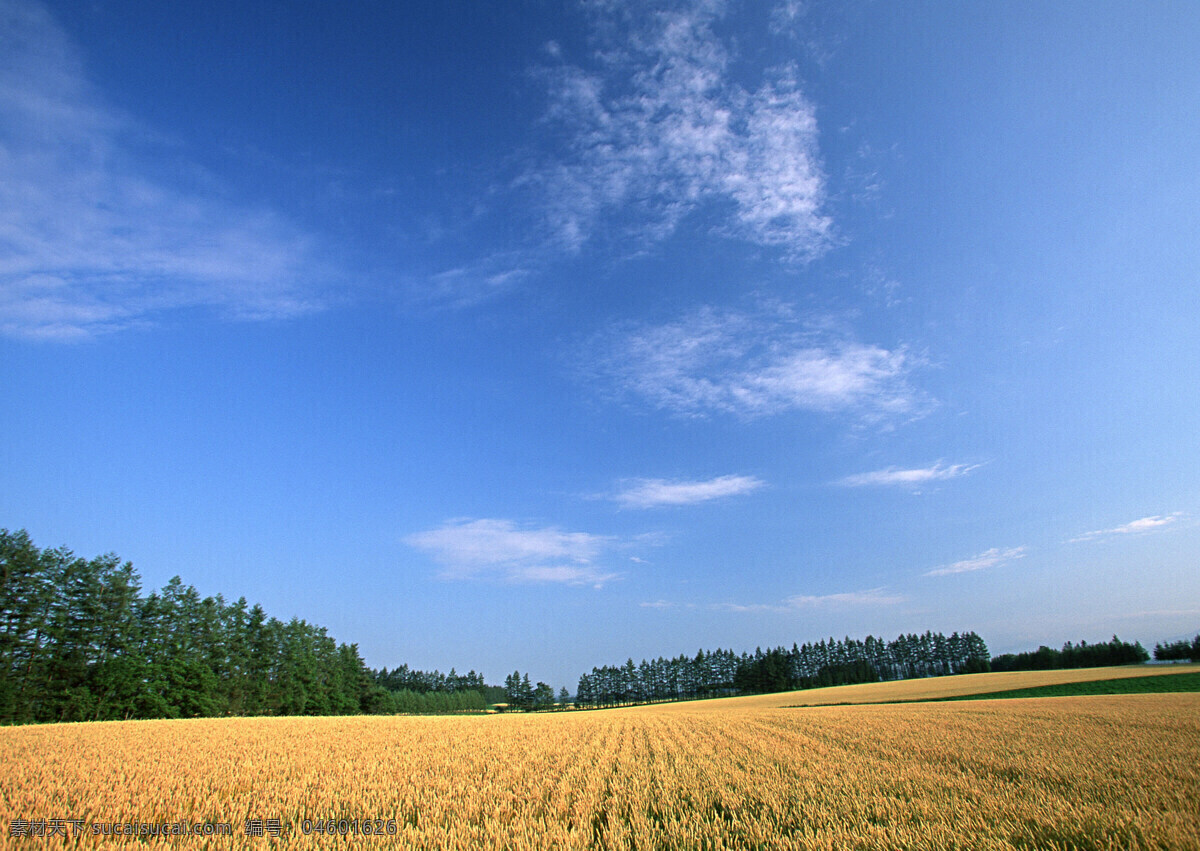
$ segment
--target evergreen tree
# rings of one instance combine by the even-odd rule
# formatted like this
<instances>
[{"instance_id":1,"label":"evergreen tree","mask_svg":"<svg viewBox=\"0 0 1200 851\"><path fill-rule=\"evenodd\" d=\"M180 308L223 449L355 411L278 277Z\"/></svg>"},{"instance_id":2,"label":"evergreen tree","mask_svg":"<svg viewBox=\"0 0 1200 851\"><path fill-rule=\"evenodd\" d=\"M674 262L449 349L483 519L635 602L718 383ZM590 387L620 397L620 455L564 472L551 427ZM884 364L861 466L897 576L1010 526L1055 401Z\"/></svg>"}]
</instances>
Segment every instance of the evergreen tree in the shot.
<instances>
[{"instance_id":1,"label":"evergreen tree","mask_svg":"<svg viewBox=\"0 0 1200 851\"><path fill-rule=\"evenodd\" d=\"M534 688L533 693L532 701L534 708L543 710L551 707L554 702L554 694L553 690L548 684L539 681Z\"/></svg>"}]
</instances>

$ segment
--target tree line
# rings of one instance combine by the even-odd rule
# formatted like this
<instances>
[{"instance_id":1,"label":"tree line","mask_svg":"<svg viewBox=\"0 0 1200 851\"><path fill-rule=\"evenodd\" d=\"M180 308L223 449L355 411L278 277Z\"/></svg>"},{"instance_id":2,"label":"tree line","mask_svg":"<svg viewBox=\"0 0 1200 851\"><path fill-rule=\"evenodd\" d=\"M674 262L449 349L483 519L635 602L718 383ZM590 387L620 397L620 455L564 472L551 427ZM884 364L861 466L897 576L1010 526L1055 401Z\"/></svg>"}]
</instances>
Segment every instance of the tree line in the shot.
<instances>
[{"instance_id":1,"label":"tree line","mask_svg":"<svg viewBox=\"0 0 1200 851\"><path fill-rule=\"evenodd\" d=\"M541 681L537 682L536 686L532 685L528 674L515 671L506 677L504 691L506 708L530 711L538 711L565 707L570 701L570 695L565 687L561 689L556 702L555 694L551 686Z\"/></svg>"},{"instance_id":2,"label":"tree line","mask_svg":"<svg viewBox=\"0 0 1200 851\"><path fill-rule=\"evenodd\" d=\"M1153 654L1155 661L1181 661L1186 660L1194 662L1200 662L1200 633L1192 641L1182 640L1174 642L1156 644Z\"/></svg>"},{"instance_id":3,"label":"tree line","mask_svg":"<svg viewBox=\"0 0 1200 851\"><path fill-rule=\"evenodd\" d=\"M405 666L392 671L367 669L354 644L337 643L324 629L297 618L283 623L244 599L229 603L220 595L206 598L174 576L161 591L143 595L140 580L132 565L111 554L85 560L64 548L39 550L25 531L0 531L0 723L167 718L230 715L324 715L408 712L445 712L484 708L486 697L482 675L411 671Z\"/></svg>"},{"instance_id":4,"label":"tree line","mask_svg":"<svg viewBox=\"0 0 1200 851\"><path fill-rule=\"evenodd\" d=\"M1115 634L1110 641L1089 645L1085 640L1073 645L1068 640L1059 651L1043 645L1036 650L1015 654L1003 654L992 659L990 668L994 671L1009 671L1042 670L1113 666L1149 662L1150 656L1138 641L1133 644L1120 640Z\"/></svg>"},{"instance_id":5,"label":"tree line","mask_svg":"<svg viewBox=\"0 0 1200 851\"><path fill-rule=\"evenodd\" d=\"M377 693L374 712L385 714L432 714L486 710L488 706L505 700L505 689L486 684L483 675L472 670L460 676L453 667L447 675L437 671L423 671L409 668L406 663L389 671L386 667L371 672L374 684L386 694Z\"/></svg>"},{"instance_id":6,"label":"tree line","mask_svg":"<svg viewBox=\"0 0 1200 851\"><path fill-rule=\"evenodd\" d=\"M874 638L834 640L783 647L738 654L731 650L699 651L695 657L660 658L635 664L631 658L623 665L598 667L580 677L576 698L577 705L597 707L668 700L692 699L740 694L776 692L842 684L988 671L990 658L985 641L973 632L946 636L928 631L922 635L902 635L892 641Z\"/></svg>"}]
</instances>

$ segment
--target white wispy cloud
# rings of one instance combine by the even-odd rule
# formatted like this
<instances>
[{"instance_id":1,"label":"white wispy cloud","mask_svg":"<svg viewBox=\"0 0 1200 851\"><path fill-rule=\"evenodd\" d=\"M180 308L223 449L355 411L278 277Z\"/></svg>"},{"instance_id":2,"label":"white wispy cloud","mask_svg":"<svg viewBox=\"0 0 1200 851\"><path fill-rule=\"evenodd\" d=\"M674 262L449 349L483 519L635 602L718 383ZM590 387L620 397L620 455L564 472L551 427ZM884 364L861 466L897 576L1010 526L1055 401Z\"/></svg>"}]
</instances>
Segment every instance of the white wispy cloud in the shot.
<instances>
[{"instance_id":1,"label":"white wispy cloud","mask_svg":"<svg viewBox=\"0 0 1200 851\"><path fill-rule=\"evenodd\" d=\"M510 292L522 281L536 272L531 256L515 251L502 251L464 265L458 265L412 280L408 289L413 300L417 305L453 309L474 307Z\"/></svg>"},{"instance_id":2,"label":"white wispy cloud","mask_svg":"<svg viewBox=\"0 0 1200 851\"><path fill-rule=\"evenodd\" d=\"M506 576L510 581L536 583L554 583L574 585L588 584L600 589L605 582L617 578L619 574L600 570L590 565L518 565L510 568Z\"/></svg>"},{"instance_id":3,"label":"white wispy cloud","mask_svg":"<svg viewBox=\"0 0 1200 851\"><path fill-rule=\"evenodd\" d=\"M789 608L803 608L827 606L834 606L895 605L903 602L907 599L902 595L888 593L882 588L876 588L865 591L837 593L826 595L797 595L786 598L785 602Z\"/></svg>"},{"instance_id":4,"label":"white wispy cloud","mask_svg":"<svg viewBox=\"0 0 1200 851\"><path fill-rule=\"evenodd\" d=\"M547 53L561 63L539 72L548 89L549 105L544 122L566 145L531 168L518 183L538 190L546 209L546 218L559 244L575 250L589 239L601 224L615 224L622 234L651 242L668 236L686 216L707 203L730 211L713 230L761 245L777 246L795 259L819 255L830 241L831 221L822 210L826 185L819 159L816 113L802 90L794 67L772 68L753 84L735 78L736 47L733 39L717 34L730 7L725 3L699 0L656 9L630 3L609 3L596 6L590 67L564 63L560 45L547 45Z\"/></svg>"},{"instance_id":5,"label":"white wispy cloud","mask_svg":"<svg viewBox=\"0 0 1200 851\"><path fill-rule=\"evenodd\" d=\"M826 322L806 322L795 317L787 307L744 314L704 308L676 322L613 329L593 343L588 370L615 387L619 394L638 396L656 407L689 417L721 412L753 417L795 409L829 413L849 412L868 421L921 413L926 400L909 385L908 376L921 361L902 348L890 349L854 340L849 334L832 331Z\"/></svg>"},{"instance_id":6,"label":"white wispy cloud","mask_svg":"<svg viewBox=\"0 0 1200 851\"><path fill-rule=\"evenodd\" d=\"M455 580L478 579L497 579L510 582L524 582L602 585L620 575L597 564L597 560L605 551L620 545L613 537L580 532L565 531L556 527L523 528L510 519L451 519L438 528L409 535L404 539L407 544L428 554L442 566L441 578Z\"/></svg>"},{"instance_id":7,"label":"white wispy cloud","mask_svg":"<svg viewBox=\"0 0 1200 851\"><path fill-rule=\"evenodd\" d=\"M809 609L858 607L863 606L887 606L900 604L908 600L905 596L892 593L881 587L863 591L845 592L823 595L793 595L776 604L737 604L733 603L715 604L713 609L738 612L785 612Z\"/></svg>"},{"instance_id":8,"label":"white wispy cloud","mask_svg":"<svg viewBox=\"0 0 1200 851\"><path fill-rule=\"evenodd\" d=\"M1077 537L1069 539L1069 543L1092 541L1113 537L1146 533L1163 530L1170 527L1184 516L1184 512L1175 512L1171 514L1148 516L1111 528L1087 532Z\"/></svg>"},{"instance_id":9,"label":"white wispy cloud","mask_svg":"<svg viewBox=\"0 0 1200 851\"><path fill-rule=\"evenodd\" d=\"M43 6L31 0L1 0L0 13L3 47L0 51L0 245L0 333L55 340L79 339L146 323L176 308L204 307L241 320L287 317L315 309L321 304L314 285L318 275L310 238L277 214L232 203L204 173L104 99L88 81L78 51Z\"/></svg>"},{"instance_id":10,"label":"white wispy cloud","mask_svg":"<svg viewBox=\"0 0 1200 851\"><path fill-rule=\"evenodd\" d=\"M764 486L765 482L753 476L737 475L726 475L707 480L691 481L670 481L662 479L638 479L628 482L622 490L613 497L622 506L628 508L649 508L667 506L689 505L729 496L747 494Z\"/></svg>"},{"instance_id":11,"label":"white wispy cloud","mask_svg":"<svg viewBox=\"0 0 1200 851\"><path fill-rule=\"evenodd\" d=\"M947 480L963 476L978 468L979 464L972 465L962 464L946 465L941 460L929 467L908 469L894 467L848 476L839 480L837 484L853 487L870 486L899 486L912 487L935 481Z\"/></svg>"},{"instance_id":12,"label":"white wispy cloud","mask_svg":"<svg viewBox=\"0 0 1200 851\"><path fill-rule=\"evenodd\" d=\"M992 548L974 557L930 570L923 575L927 577L943 576L988 569L1025 556L1027 547L1022 546L1008 549Z\"/></svg>"}]
</instances>

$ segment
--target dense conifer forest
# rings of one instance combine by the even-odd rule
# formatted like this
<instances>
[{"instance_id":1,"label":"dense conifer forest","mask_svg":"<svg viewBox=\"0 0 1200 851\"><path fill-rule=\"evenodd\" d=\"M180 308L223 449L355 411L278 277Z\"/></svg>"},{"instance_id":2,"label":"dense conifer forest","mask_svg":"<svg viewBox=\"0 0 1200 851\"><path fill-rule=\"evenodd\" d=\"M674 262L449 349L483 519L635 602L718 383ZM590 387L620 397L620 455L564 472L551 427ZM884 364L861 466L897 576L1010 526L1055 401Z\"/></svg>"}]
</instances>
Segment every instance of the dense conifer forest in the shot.
<instances>
[{"instance_id":1,"label":"dense conifer forest","mask_svg":"<svg viewBox=\"0 0 1200 851\"><path fill-rule=\"evenodd\" d=\"M738 655L731 650L699 651L695 657L659 658L636 665L631 658L624 665L599 667L580 678L576 700L581 705L598 706L784 691L874 681L988 671L989 664L988 650L982 638L972 632L947 636L927 632L923 635L903 635L891 642L875 638L834 640L775 648Z\"/></svg>"},{"instance_id":2,"label":"dense conifer forest","mask_svg":"<svg viewBox=\"0 0 1200 851\"><path fill-rule=\"evenodd\" d=\"M1149 662L1150 656L1138 641L1132 644L1123 641L1114 635L1110 642L1089 645L1085 640L1075 644L1067 642L1060 651L1043 645L1036 651L1013 654L1004 654L993 659L991 665L993 671L1043 670L1113 666Z\"/></svg>"},{"instance_id":3,"label":"dense conifer forest","mask_svg":"<svg viewBox=\"0 0 1200 851\"><path fill-rule=\"evenodd\" d=\"M1181 640L1174 642L1156 644L1153 656L1156 661L1183 661L1200 662L1200 634L1197 634L1191 641Z\"/></svg>"},{"instance_id":4,"label":"dense conifer forest","mask_svg":"<svg viewBox=\"0 0 1200 851\"><path fill-rule=\"evenodd\" d=\"M25 531L0 530L0 672L0 723L14 723L240 715L324 715L406 712L442 712L484 708L483 677L473 671L463 676L400 669L376 671L367 668L354 644L337 643L324 629L297 618L282 622L242 598L230 603L221 596L204 597L175 577L160 591L143 595L140 580L132 565L111 554L85 560L66 549L38 549Z\"/></svg>"}]
</instances>

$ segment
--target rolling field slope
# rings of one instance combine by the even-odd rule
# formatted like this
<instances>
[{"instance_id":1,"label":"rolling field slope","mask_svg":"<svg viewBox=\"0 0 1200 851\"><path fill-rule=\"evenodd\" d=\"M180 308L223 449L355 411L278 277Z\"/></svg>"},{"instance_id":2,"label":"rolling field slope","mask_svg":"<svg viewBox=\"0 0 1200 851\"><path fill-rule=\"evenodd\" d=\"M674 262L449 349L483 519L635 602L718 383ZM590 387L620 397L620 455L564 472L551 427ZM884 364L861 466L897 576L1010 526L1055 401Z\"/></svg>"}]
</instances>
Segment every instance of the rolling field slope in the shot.
<instances>
[{"instance_id":1,"label":"rolling field slope","mask_svg":"<svg viewBox=\"0 0 1200 851\"><path fill-rule=\"evenodd\" d=\"M933 700L949 697L1006 691L1016 689L1068 683L1133 677L1165 675L1200 671L1200 664L1179 665L1106 667L1080 669L972 674L831 687L770 694L665 704L659 707L665 711L684 711L725 710L733 708L761 708L876 703Z\"/></svg>"}]
</instances>

